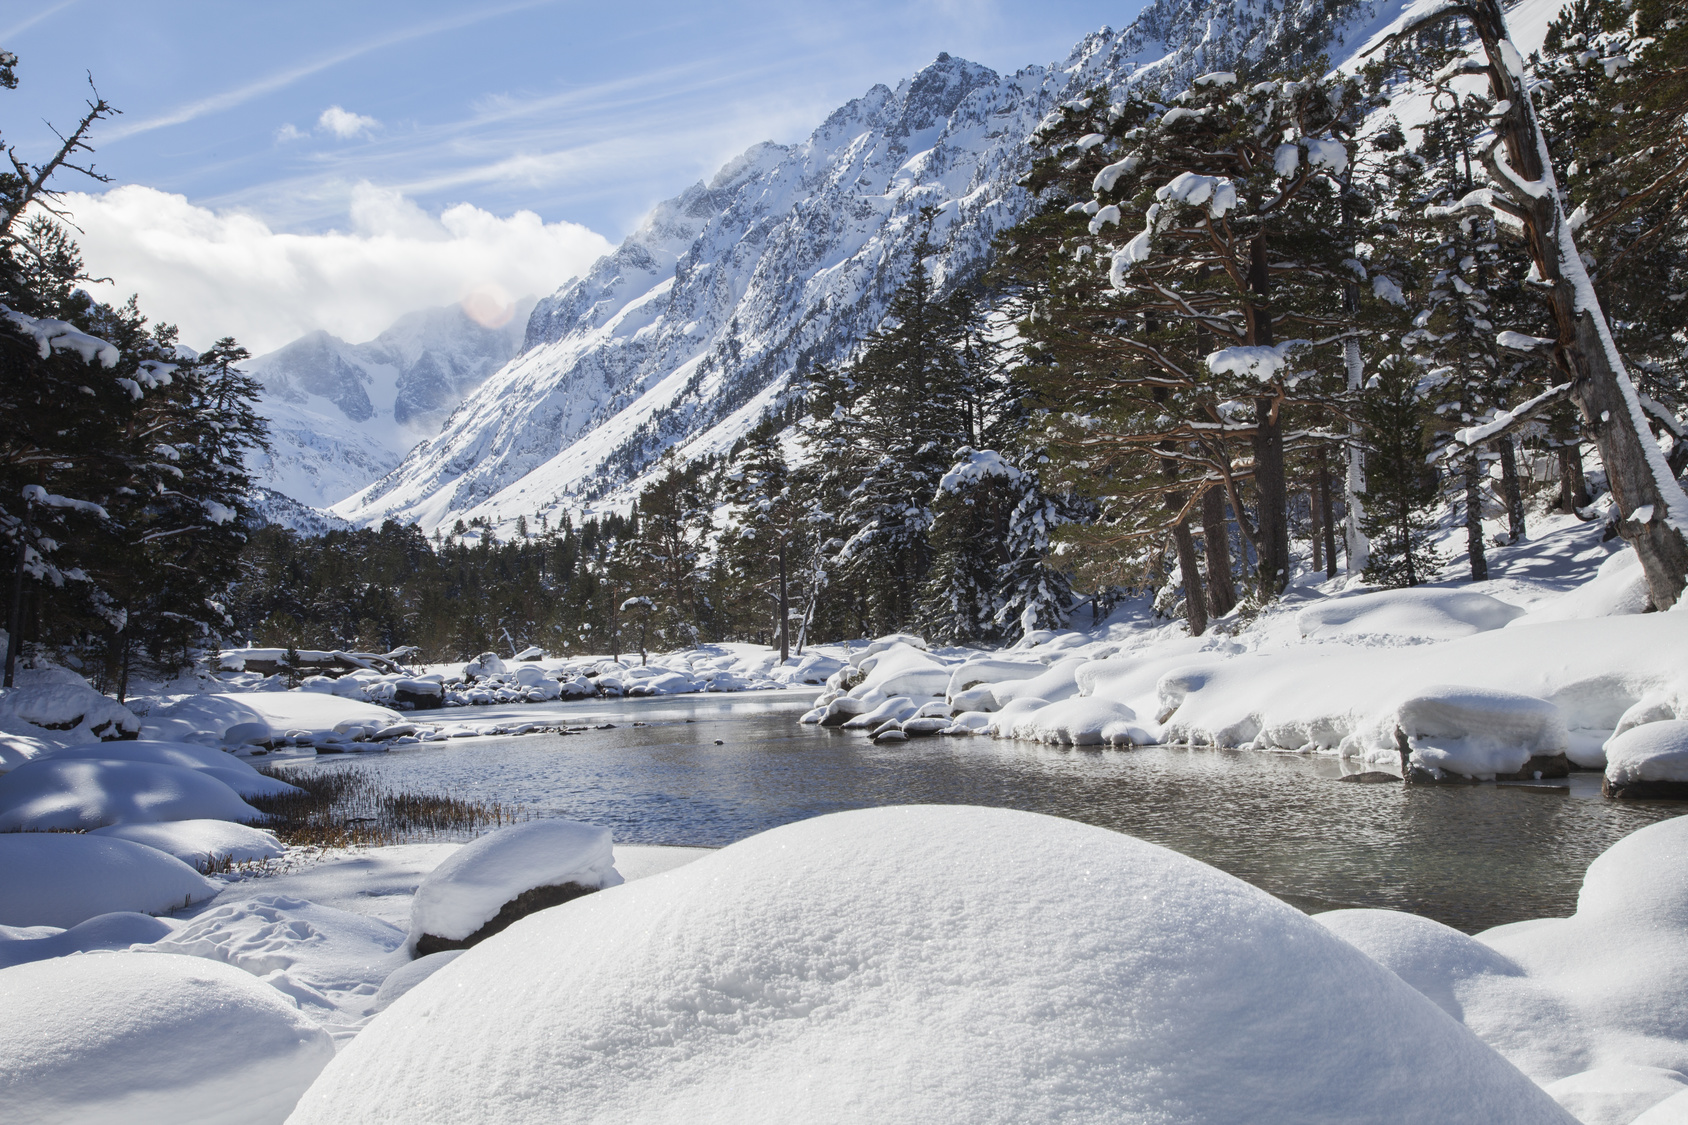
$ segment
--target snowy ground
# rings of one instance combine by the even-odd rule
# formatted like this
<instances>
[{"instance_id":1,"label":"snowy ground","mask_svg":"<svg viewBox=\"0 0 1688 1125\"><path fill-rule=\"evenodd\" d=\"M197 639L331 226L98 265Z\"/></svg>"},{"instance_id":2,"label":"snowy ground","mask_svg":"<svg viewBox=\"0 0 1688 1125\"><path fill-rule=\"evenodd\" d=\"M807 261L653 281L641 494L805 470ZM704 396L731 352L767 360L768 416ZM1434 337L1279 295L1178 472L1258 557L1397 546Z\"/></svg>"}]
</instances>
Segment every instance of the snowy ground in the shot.
<instances>
[{"instance_id":1,"label":"snowy ground","mask_svg":"<svg viewBox=\"0 0 1688 1125\"><path fill-rule=\"evenodd\" d=\"M280 846L245 800L285 788L249 763L578 722L569 699L748 689L829 682L809 720L838 722L887 743L943 733L1122 746L1172 740L1344 756L1351 770L1416 768L1426 779L1504 775L1563 755L1618 781L1688 778L1688 614L1639 614L1638 574L1590 525L1562 519L1490 558L1495 578L1386 593L1306 581L1252 622L1230 617L1200 639L1132 604L1087 631L1037 631L1005 650L933 649L908 636L816 648L781 668L768 650L724 645L653 657L650 664L535 657L360 674L294 689L253 671L163 688L129 712L64 670L35 670L1 700L0 916L1 1102L30 1121L437 1121L508 1120L785 1120L796 1096L820 1119L928 1120L945 1105L982 1120L1100 1119L1173 1120L1488 1121L1683 1122L1688 1111L1688 817L1661 822L1623 839L1590 868L1576 916L1507 925L1470 937L1409 913L1343 910L1309 919L1226 874L1132 838L1029 813L912 807L839 814L772 830L721 850L615 846L597 829L509 829L478 841L322 853ZM420 925L470 930L521 888L560 880L605 888L521 921L468 950L410 957ZM399 713L381 702L428 686L464 705ZM194 868L222 854L240 866L208 877ZM220 1043L260 1044L230 1060Z\"/></svg>"}]
</instances>

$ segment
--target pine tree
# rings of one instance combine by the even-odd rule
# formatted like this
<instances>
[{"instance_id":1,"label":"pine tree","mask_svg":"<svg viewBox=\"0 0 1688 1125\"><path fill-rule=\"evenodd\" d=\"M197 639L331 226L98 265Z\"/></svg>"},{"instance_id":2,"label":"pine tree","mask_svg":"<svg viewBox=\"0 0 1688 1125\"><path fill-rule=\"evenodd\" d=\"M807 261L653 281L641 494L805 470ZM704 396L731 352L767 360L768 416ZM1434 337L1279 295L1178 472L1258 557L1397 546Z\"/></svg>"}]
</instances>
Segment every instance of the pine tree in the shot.
<instances>
[{"instance_id":1,"label":"pine tree","mask_svg":"<svg viewBox=\"0 0 1688 1125\"><path fill-rule=\"evenodd\" d=\"M1426 411L1417 365L1398 355L1379 364L1362 397L1361 415L1368 443L1368 503L1363 528L1373 547L1366 578L1385 586L1414 586L1430 578L1440 561L1431 542L1433 526L1430 509L1439 496L1435 472L1427 466L1428 443L1425 433Z\"/></svg>"}]
</instances>

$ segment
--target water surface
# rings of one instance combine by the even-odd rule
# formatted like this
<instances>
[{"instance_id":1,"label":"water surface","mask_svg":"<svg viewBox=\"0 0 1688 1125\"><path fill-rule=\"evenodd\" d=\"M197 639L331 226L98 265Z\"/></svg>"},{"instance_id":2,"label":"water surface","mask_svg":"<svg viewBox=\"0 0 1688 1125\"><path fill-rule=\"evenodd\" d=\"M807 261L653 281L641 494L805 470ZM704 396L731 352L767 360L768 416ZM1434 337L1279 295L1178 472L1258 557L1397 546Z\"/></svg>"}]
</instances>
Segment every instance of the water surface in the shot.
<instances>
[{"instance_id":1,"label":"water surface","mask_svg":"<svg viewBox=\"0 0 1688 1125\"><path fill-rule=\"evenodd\" d=\"M935 737L878 747L859 733L796 724L809 693L756 693L447 711L441 718L474 722L516 719L616 725L579 734L467 739L344 758L324 758L292 768L331 769L353 764L377 769L395 787L519 804L532 815L568 817L610 826L618 842L721 846L783 823L844 809L903 803L960 803L1012 807L1071 818L1138 836L1215 865L1309 911L1358 906L1409 909L1471 932L1509 921L1571 913L1584 868L1606 847L1637 828L1688 809L1667 803L1614 802L1599 797L1598 774L1575 775L1570 786L1403 786L1338 782L1341 765L1331 758L1170 747L1131 750L1058 748L978 737Z\"/></svg>"}]
</instances>

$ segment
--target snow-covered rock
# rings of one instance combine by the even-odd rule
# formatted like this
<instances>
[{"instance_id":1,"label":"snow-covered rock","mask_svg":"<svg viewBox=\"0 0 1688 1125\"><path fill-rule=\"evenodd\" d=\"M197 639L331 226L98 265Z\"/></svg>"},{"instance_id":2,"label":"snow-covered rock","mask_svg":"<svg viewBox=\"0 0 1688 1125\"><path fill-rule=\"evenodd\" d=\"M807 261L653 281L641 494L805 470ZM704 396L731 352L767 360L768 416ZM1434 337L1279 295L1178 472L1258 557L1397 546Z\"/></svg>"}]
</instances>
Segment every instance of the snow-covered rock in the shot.
<instances>
[{"instance_id":1,"label":"snow-covered rock","mask_svg":"<svg viewBox=\"0 0 1688 1125\"><path fill-rule=\"evenodd\" d=\"M231 787L208 771L157 762L102 759L62 759L52 756L30 761L0 777L0 832L92 829L113 824L135 824L177 820L214 819L246 823L262 821L265 815L246 803Z\"/></svg>"},{"instance_id":2,"label":"snow-covered rock","mask_svg":"<svg viewBox=\"0 0 1688 1125\"><path fill-rule=\"evenodd\" d=\"M380 1014L330 1065L298 1105L294 1125L357 1121L480 1122L494 1105L501 1121L712 1122L815 1121L1155 1121L1184 1121L1571 1122L1546 1094L1401 980L1299 912L1236 879L1168 850L1075 822L1001 809L905 806L834 814L774 829L675 871L610 890L528 919L473 949Z\"/></svg>"},{"instance_id":3,"label":"snow-covered rock","mask_svg":"<svg viewBox=\"0 0 1688 1125\"><path fill-rule=\"evenodd\" d=\"M1548 758L1565 753L1569 737L1558 707L1546 700L1503 690L1470 688L1453 685L1425 685L1396 708L1392 723L1398 737L1404 735L1411 752L1410 765L1439 777L1446 772L1473 779L1489 779L1519 772L1534 758Z\"/></svg>"},{"instance_id":4,"label":"snow-covered rock","mask_svg":"<svg viewBox=\"0 0 1688 1125\"><path fill-rule=\"evenodd\" d=\"M134 737L140 729L140 720L125 706L91 688L79 676L66 672L64 681L39 683L0 690L0 722L26 723L50 739L67 744Z\"/></svg>"},{"instance_id":5,"label":"snow-covered rock","mask_svg":"<svg viewBox=\"0 0 1688 1125\"><path fill-rule=\"evenodd\" d=\"M0 1024L0 1103L8 1120L49 1125L278 1125L334 1052L329 1036L273 989L238 970L203 959L128 953L96 953L46 960L0 970L0 1004L7 1016Z\"/></svg>"},{"instance_id":6,"label":"snow-covered rock","mask_svg":"<svg viewBox=\"0 0 1688 1125\"><path fill-rule=\"evenodd\" d=\"M286 849L272 832L223 820L195 819L160 823L115 825L92 830L89 835L126 840L159 850L195 867L203 867L226 860L242 863L280 857Z\"/></svg>"},{"instance_id":7,"label":"snow-covered rock","mask_svg":"<svg viewBox=\"0 0 1688 1125\"><path fill-rule=\"evenodd\" d=\"M619 885L623 878L615 871L611 833L606 828L560 819L542 819L498 829L457 850L422 882L413 901L409 939L412 949L426 936L457 943L471 938L497 918L507 925L516 918L501 918L504 908L526 892L569 885L597 889ZM529 908L553 905L550 901Z\"/></svg>"},{"instance_id":8,"label":"snow-covered rock","mask_svg":"<svg viewBox=\"0 0 1688 1125\"><path fill-rule=\"evenodd\" d=\"M1673 786L1680 786L1679 796L1688 797L1688 720L1674 719L1635 726L1616 736L1606 744L1605 784L1609 793L1625 792L1637 796L1650 795L1644 791L1651 788L1655 796L1663 795Z\"/></svg>"},{"instance_id":9,"label":"snow-covered rock","mask_svg":"<svg viewBox=\"0 0 1688 1125\"><path fill-rule=\"evenodd\" d=\"M221 887L179 860L159 850L128 841L65 833L0 833L0 925L70 927L109 912L162 913L213 897Z\"/></svg>"},{"instance_id":10,"label":"snow-covered rock","mask_svg":"<svg viewBox=\"0 0 1688 1125\"><path fill-rule=\"evenodd\" d=\"M392 709L334 695L299 691L267 691L240 693L209 693L187 698L153 712L141 734L151 738L170 738L161 721L173 720L221 741L224 732L241 723L264 723L275 735L298 729L319 738L333 732L342 723L374 724L383 727L404 721L402 715Z\"/></svg>"}]
</instances>

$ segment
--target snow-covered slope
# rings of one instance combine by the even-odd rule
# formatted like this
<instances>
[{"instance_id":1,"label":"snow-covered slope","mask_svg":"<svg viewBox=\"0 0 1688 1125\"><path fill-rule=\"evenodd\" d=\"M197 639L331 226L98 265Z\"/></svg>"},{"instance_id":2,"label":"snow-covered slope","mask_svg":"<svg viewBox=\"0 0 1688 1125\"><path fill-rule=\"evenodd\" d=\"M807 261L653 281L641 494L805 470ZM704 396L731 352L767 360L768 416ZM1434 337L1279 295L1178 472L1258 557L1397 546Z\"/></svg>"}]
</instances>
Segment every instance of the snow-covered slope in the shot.
<instances>
[{"instance_id":1,"label":"snow-covered slope","mask_svg":"<svg viewBox=\"0 0 1688 1125\"><path fill-rule=\"evenodd\" d=\"M1128 29L1087 35L1059 65L1026 68L1008 77L946 54L893 90L880 84L835 112L802 144L754 146L715 175L660 206L616 251L536 306L521 353L458 406L437 437L415 447L393 471L335 506L335 513L362 525L392 516L431 529L459 518L484 516L497 526L540 512L573 511L625 499L662 454L676 446L688 457L730 446L815 363L838 361L883 318L891 293L906 275L922 207L937 207L935 276L942 286L983 268L994 236L1026 215L1032 201L1016 182L1030 160L1026 137L1053 107L1095 86L1181 89L1194 75L1249 59L1266 68L1343 61L1402 12L1405 0L1155 1ZM1525 8L1558 7L1561 0L1525 0Z\"/></svg>"},{"instance_id":2,"label":"snow-covered slope","mask_svg":"<svg viewBox=\"0 0 1688 1125\"><path fill-rule=\"evenodd\" d=\"M522 349L524 325L535 301L531 296L515 303L507 317L490 326L474 320L457 304L406 314L373 341L354 345L320 330L249 362L246 368L264 384L261 411L272 423L272 451L255 459L252 467L260 484L315 508L335 503L393 468L418 441L433 434L464 397Z\"/></svg>"}]
</instances>

